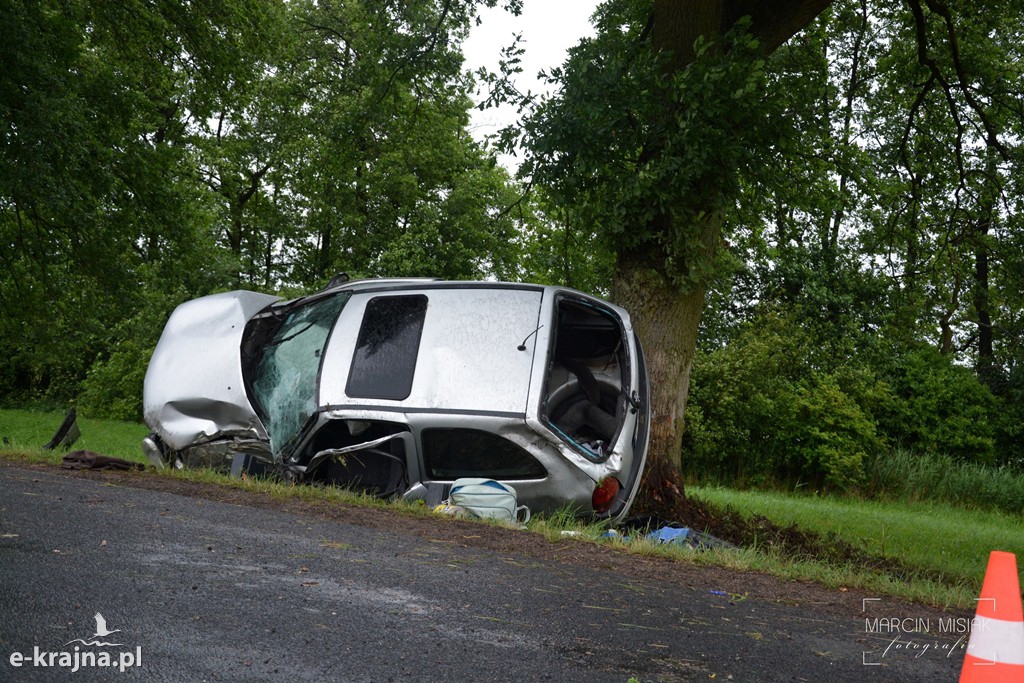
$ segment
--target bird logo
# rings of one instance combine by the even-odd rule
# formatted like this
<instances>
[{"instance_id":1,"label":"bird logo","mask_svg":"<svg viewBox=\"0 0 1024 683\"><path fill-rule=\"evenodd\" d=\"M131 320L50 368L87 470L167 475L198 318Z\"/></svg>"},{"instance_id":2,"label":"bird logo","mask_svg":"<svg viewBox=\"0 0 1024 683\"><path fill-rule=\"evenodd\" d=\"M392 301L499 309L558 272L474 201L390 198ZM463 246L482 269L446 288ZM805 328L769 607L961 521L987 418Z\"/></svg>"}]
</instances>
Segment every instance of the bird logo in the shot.
<instances>
[{"instance_id":1,"label":"bird logo","mask_svg":"<svg viewBox=\"0 0 1024 683\"><path fill-rule=\"evenodd\" d=\"M86 646L118 646L122 643L104 642L98 639L104 638L118 632L122 629L108 629L106 619L98 611L94 616L96 624L96 628L91 641L79 638L68 642L65 646L75 642L79 642Z\"/></svg>"}]
</instances>

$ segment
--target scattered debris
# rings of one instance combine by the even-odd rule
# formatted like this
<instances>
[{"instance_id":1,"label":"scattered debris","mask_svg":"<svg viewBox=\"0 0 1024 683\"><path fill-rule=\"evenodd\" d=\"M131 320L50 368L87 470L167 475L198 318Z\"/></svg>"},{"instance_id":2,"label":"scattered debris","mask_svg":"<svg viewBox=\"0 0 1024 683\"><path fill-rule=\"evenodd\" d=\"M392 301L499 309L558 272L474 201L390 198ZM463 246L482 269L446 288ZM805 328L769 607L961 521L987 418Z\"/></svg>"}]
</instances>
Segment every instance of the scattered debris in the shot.
<instances>
[{"instance_id":1,"label":"scattered debris","mask_svg":"<svg viewBox=\"0 0 1024 683\"><path fill-rule=\"evenodd\" d=\"M146 467L140 463L103 455L87 450L77 450L62 457L62 468L83 470L87 469L108 470L142 470Z\"/></svg>"},{"instance_id":2,"label":"scattered debris","mask_svg":"<svg viewBox=\"0 0 1024 683\"><path fill-rule=\"evenodd\" d=\"M712 548L737 549L735 545L711 535L672 523L665 524L662 520L655 518L634 518L627 521L626 526L633 534L625 534L616 529L608 529L599 536L599 540L629 541L635 538L646 540L656 544L669 544L681 546L693 550L707 550ZM559 533L563 537L585 537L584 532L576 530L564 530ZM658 528L651 530L651 521L657 521Z\"/></svg>"},{"instance_id":3,"label":"scattered debris","mask_svg":"<svg viewBox=\"0 0 1024 683\"><path fill-rule=\"evenodd\" d=\"M441 503L433 508L433 512L456 517L466 517L467 513L464 509L456 505L452 505L448 503Z\"/></svg>"},{"instance_id":4,"label":"scattered debris","mask_svg":"<svg viewBox=\"0 0 1024 683\"><path fill-rule=\"evenodd\" d=\"M64 449L69 449L73 444L81 435L80 429L77 425L77 416L76 409L72 407L67 413L63 421L51 440L47 444L43 446L43 450L55 450L58 446Z\"/></svg>"},{"instance_id":5,"label":"scattered debris","mask_svg":"<svg viewBox=\"0 0 1024 683\"><path fill-rule=\"evenodd\" d=\"M662 544L667 543L683 546L696 550L723 549L736 549L737 546L709 534L684 527L675 527L665 526L647 534L646 538Z\"/></svg>"}]
</instances>

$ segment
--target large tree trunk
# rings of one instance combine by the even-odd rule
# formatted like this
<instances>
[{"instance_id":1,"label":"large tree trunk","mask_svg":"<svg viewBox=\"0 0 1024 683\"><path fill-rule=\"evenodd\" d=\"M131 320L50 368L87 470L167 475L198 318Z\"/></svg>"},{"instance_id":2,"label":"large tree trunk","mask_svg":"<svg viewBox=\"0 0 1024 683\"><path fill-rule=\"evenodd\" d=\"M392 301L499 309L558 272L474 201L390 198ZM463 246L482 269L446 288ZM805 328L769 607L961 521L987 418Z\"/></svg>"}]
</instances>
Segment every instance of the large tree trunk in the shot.
<instances>
[{"instance_id":1,"label":"large tree trunk","mask_svg":"<svg viewBox=\"0 0 1024 683\"><path fill-rule=\"evenodd\" d=\"M651 398L651 431L647 463L638 498L640 511L671 515L678 502L685 498L681 470L681 445L684 415L700 320L704 304L705 285L701 282L682 293L666 270L666 256L659 238L645 241L638 249L618 251L611 299L631 312L634 327L644 347L649 371ZM684 69L696 58L694 44L701 37L716 38L723 29L727 3L720 0L654 0L651 37L653 50L672 53L665 69L670 72ZM717 217L707 219L701 229L704 254L693 254L696 260L710 255L719 241L721 222ZM641 233L672 234L671 216L655 215L651 225L636 226ZM657 138L648 143L647 154L657 155L663 145ZM666 118L672 118L674 104L665 102ZM676 191L690 193L694 188L684 187ZM706 196L711 204L719 198Z\"/></svg>"},{"instance_id":2,"label":"large tree trunk","mask_svg":"<svg viewBox=\"0 0 1024 683\"><path fill-rule=\"evenodd\" d=\"M664 272L664 255L658 247L642 251L619 253L612 288L612 299L630 312L634 328L643 346L648 365L651 396L651 430L647 464L639 493L639 510L669 515L684 495L681 473L681 445L684 415L696 347L698 329L704 305L705 288L700 285L683 294ZM716 218L707 218L703 227L704 243L710 252L719 241L721 222Z\"/></svg>"},{"instance_id":3,"label":"large tree trunk","mask_svg":"<svg viewBox=\"0 0 1024 683\"><path fill-rule=\"evenodd\" d=\"M631 312L634 326L647 354L650 375L652 427L647 467L638 497L638 509L662 513L683 508L684 493L680 467L683 421L706 285L699 282L682 293L666 272L666 259L661 240L653 238L635 250L619 251L611 298ZM829 5L831 0L779 0L769 3L753 0L654 0L650 41L655 51L667 51L672 55L665 68L672 73L686 68L695 58L694 43L702 36L714 41L744 16L752 17L751 30L760 40L766 52L771 52L812 20ZM678 187L677 193L700 194L709 210L693 212L703 224L696 227L700 236L698 253L692 254L693 259L710 258L721 243L722 216L717 209L721 197L699 187ZM641 234L671 234L668 216L655 216L653 225L637 226ZM646 153L657 155L661 147L658 140L650 140ZM674 116L669 108L665 118Z\"/></svg>"}]
</instances>

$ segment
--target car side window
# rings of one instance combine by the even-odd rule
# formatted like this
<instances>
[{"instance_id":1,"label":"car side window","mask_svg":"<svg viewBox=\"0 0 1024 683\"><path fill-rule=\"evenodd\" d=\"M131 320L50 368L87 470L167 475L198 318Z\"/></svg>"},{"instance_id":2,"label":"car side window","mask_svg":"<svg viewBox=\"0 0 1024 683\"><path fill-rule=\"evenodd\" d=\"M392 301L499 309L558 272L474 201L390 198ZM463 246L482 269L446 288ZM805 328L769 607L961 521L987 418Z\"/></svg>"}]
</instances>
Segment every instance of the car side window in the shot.
<instances>
[{"instance_id":1,"label":"car side window","mask_svg":"<svg viewBox=\"0 0 1024 683\"><path fill-rule=\"evenodd\" d=\"M497 479L542 479L548 475L544 465L527 451L505 438L489 432L471 429L452 429L432 428L423 431L422 436L425 469L429 478L435 480L452 480L463 477L483 477Z\"/></svg>"},{"instance_id":2,"label":"car side window","mask_svg":"<svg viewBox=\"0 0 1024 683\"><path fill-rule=\"evenodd\" d=\"M350 397L395 400L404 400L411 392L428 302L425 295L381 296L371 299L367 304L357 339L345 393Z\"/></svg>"}]
</instances>

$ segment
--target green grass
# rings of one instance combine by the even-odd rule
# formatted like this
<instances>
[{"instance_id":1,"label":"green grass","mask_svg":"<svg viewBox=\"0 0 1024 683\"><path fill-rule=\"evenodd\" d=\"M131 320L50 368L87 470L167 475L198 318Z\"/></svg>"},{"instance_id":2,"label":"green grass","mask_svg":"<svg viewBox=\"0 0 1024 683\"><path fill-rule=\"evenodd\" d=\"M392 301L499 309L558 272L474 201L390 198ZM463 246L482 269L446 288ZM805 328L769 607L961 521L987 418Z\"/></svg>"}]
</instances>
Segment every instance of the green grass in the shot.
<instances>
[{"instance_id":1,"label":"green grass","mask_svg":"<svg viewBox=\"0 0 1024 683\"><path fill-rule=\"evenodd\" d=\"M928 502L883 502L831 497L806 496L769 492L748 491L690 486L687 490L689 494L718 505L727 505L747 515L760 514L781 525L793 524L825 534L833 533L839 538L874 555L895 558L911 566L944 573L955 584L974 585L983 576L991 550L1004 550L1024 554L1024 517L995 511L968 510L947 504Z\"/></svg>"},{"instance_id":2,"label":"green grass","mask_svg":"<svg viewBox=\"0 0 1024 683\"><path fill-rule=\"evenodd\" d=\"M145 425L138 423L86 418L79 415L77 422L82 436L72 445L71 450L85 449L108 455L142 462L146 462L141 450L141 441L150 431ZM0 437L7 439L4 447L8 449L32 451L41 450L43 445L49 442L63 421L64 412L39 412L24 410L0 410Z\"/></svg>"},{"instance_id":3,"label":"green grass","mask_svg":"<svg viewBox=\"0 0 1024 683\"><path fill-rule=\"evenodd\" d=\"M256 477L237 478L207 469L166 469L155 473L161 476L260 493L279 499L287 499L314 502L324 502L341 505L345 504L392 509L400 509L411 514L424 514L428 512L423 504L404 501L390 502L374 496L340 487L330 486L297 484L268 478Z\"/></svg>"}]
</instances>

